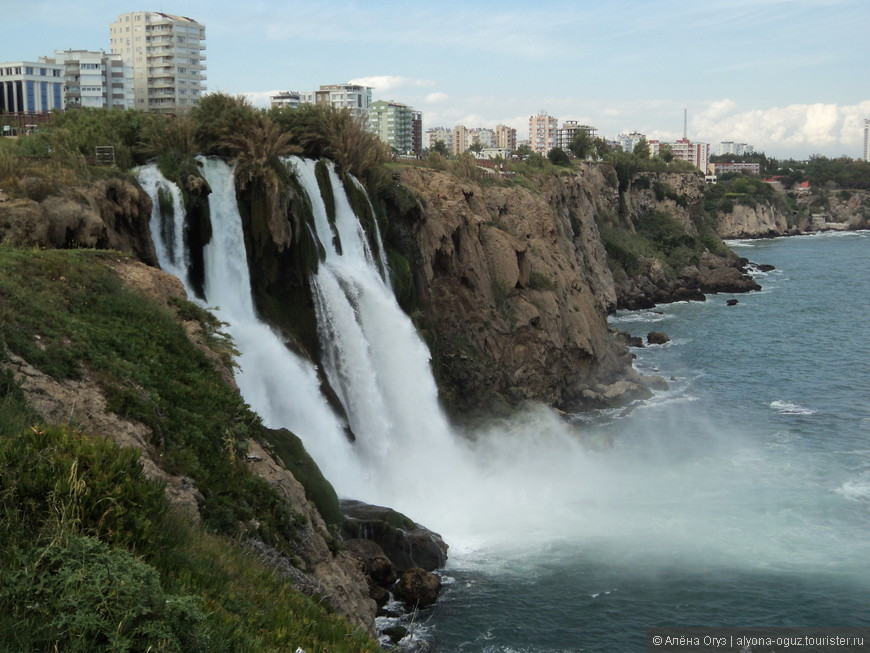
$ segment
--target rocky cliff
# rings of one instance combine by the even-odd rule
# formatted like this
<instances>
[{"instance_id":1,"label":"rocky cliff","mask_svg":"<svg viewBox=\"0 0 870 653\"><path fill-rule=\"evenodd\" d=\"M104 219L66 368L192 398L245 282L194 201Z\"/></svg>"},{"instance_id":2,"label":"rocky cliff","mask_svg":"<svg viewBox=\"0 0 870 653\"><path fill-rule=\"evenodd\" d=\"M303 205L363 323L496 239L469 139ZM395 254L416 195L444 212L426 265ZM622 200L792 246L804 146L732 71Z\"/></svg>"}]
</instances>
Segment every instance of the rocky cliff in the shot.
<instances>
[{"instance_id":1,"label":"rocky cliff","mask_svg":"<svg viewBox=\"0 0 870 653\"><path fill-rule=\"evenodd\" d=\"M643 391L643 382L632 372L626 348L615 342L606 322L606 314L616 306L616 292L595 221L596 189L607 186L594 169L583 170L596 181L585 186L581 177L551 177L539 188L482 184L430 169L404 168L396 181L419 198L391 219L402 222L413 235L416 252L415 278L423 318L420 322L433 350L435 373L448 400L463 410L501 398L512 404L525 400L543 401L569 411L625 400Z\"/></svg>"}]
</instances>

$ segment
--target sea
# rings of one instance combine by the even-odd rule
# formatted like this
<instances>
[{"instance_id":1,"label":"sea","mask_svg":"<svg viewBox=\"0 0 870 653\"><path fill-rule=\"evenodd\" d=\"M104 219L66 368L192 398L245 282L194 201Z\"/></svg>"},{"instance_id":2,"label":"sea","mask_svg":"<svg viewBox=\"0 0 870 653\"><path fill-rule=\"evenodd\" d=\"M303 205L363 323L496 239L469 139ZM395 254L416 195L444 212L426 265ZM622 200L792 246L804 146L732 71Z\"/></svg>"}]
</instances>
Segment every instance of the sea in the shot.
<instances>
[{"instance_id":1,"label":"sea","mask_svg":"<svg viewBox=\"0 0 870 653\"><path fill-rule=\"evenodd\" d=\"M870 231L728 242L733 251L755 263L774 265L774 270L753 273L763 288L758 293L710 295L705 302L682 302L634 312L619 312L610 319L614 327L645 338L650 331L665 331L669 343L632 349L639 372L664 376L670 388L629 408L570 417L569 445L548 414L531 410L518 425L503 423L485 437L500 442L491 466L509 468L513 479L506 497L482 481L465 485L468 496L488 491L494 517L477 509L473 524L457 513L449 524L451 550L439 604L412 616L406 646L435 652L542 653L586 651L644 651L649 627L870 627ZM531 453L521 441L530 437L539 441Z\"/></svg>"}]
</instances>

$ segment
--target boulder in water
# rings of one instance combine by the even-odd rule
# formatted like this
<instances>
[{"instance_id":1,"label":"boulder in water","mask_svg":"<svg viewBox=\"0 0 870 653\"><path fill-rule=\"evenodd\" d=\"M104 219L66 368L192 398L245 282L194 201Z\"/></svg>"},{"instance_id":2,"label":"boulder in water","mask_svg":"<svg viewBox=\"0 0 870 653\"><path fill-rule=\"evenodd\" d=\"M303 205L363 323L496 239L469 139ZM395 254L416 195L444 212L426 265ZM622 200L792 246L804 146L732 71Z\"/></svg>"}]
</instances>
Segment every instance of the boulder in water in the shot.
<instances>
[{"instance_id":1,"label":"boulder in water","mask_svg":"<svg viewBox=\"0 0 870 653\"><path fill-rule=\"evenodd\" d=\"M345 519L342 529L342 536L349 539L358 538L372 540L380 546L384 553L400 572L415 567L430 571L443 567L446 562L448 546L439 535L414 522L406 516L388 507L376 506L353 500L342 500L340 506Z\"/></svg>"},{"instance_id":2,"label":"boulder in water","mask_svg":"<svg viewBox=\"0 0 870 653\"><path fill-rule=\"evenodd\" d=\"M653 331L648 333L647 338L647 344L664 344L670 341L669 337L666 333L662 332L657 332Z\"/></svg>"},{"instance_id":3,"label":"boulder in water","mask_svg":"<svg viewBox=\"0 0 870 653\"><path fill-rule=\"evenodd\" d=\"M419 568L407 569L393 588L394 595L400 600L410 606L421 608L432 605L437 601L442 585L440 578L435 574Z\"/></svg>"}]
</instances>

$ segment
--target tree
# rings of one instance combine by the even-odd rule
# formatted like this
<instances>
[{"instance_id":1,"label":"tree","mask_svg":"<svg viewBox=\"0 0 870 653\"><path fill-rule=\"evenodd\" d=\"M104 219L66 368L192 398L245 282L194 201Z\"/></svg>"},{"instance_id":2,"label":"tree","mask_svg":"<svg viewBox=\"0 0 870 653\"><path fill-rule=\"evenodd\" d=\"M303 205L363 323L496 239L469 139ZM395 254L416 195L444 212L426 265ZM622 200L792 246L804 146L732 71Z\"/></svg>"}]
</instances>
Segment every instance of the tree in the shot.
<instances>
[{"instance_id":1,"label":"tree","mask_svg":"<svg viewBox=\"0 0 870 653\"><path fill-rule=\"evenodd\" d=\"M636 156L642 159L651 159L651 153L649 144L645 138L641 138L638 143L634 147L632 153Z\"/></svg>"},{"instance_id":2,"label":"tree","mask_svg":"<svg viewBox=\"0 0 870 653\"><path fill-rule=\"evenodd\" d=\"M673 150L670 144L662 143L659 147L658 155L657 156L667 163L669 163L673 160L674 156Z\"/></svg>"},{"instance_id":3,"label":"tree","mask_svg":"<svg viewBox=\"0 0 870 653\"><path fill-rule=\"evenodd\" d=\"M569 167L571 166L571 162L567 154L561 148L555 147L549 151L547 156L551 163L555 165Z\"/></svg>"},{"instance_id":4,"label":"tree","mask_svg":"<svg viewBox=\"0 0 870 653\"><path fill-rule=\"evenodd\" d=\"M533 154L533 150L531 148L528 144L522 144L515 150L514 150L513 154L523 159Z\"/></svg>"},{"instance_id":5,"label":"tree","mask_svg":"<svg viewBox=\"0 0 870 653\"><path fill-rule=\"evenodd\" d=\"M575 133L567 148L579 159L584 160L596 152L597 149L595 141L584 129L578 129Z\"/></svg>"},{"instance_id":6,"label":"tree","mask_svg":"<svg viewBox=\"0 0 870 653\"><path fill-rule=\"evenodd\" d=\"M438 139L432 144L430 148L430 152L434 152L446 157L450 155L448 148L443 140Z\"/></svg>"},{"instance_id":7,"label":"tree","mask_svg":"<svg viewBox=\"0 0 870 653\"><path fill-rule=\"evenodd\" d=\"M476 141L469 146L468 150L478 155L484 149L484 145L480 141Z\"/></svg>"}]
</instances>

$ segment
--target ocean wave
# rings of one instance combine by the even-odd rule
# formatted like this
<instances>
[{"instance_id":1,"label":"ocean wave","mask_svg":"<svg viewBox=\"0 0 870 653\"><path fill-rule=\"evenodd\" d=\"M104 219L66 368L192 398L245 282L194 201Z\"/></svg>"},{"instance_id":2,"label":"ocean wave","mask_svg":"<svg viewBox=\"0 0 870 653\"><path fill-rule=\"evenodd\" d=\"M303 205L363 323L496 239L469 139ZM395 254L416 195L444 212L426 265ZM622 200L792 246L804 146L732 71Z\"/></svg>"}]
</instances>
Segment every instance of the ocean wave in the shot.
<instances>
[{"instance_id":1,"label":"ocean wave","mask_svg":"<svg viewBox=\"0 0 870 653\"><path fill-rule=\"evenodd\" d=\"M619 312L608 317L608 321L612 323L636 323L655 322L673 319L674 316L663 312L646 310Z\"/></svg>"},{"instance_id":2,"label":"ocean wave","mask_svg":"<svg viewBox=\"0 0 870 653\"><path fill-rule=\"evenodd\" d=\"M860 502L870 502L870 480L864 479L859 479L845 482L835 491L848 500Z\"/></svg>"},{"instance_id":3,"label":"ocean wave","mask_svg":"<svg viewBox=\"0 0 870 653\"><path fill-rule=\"evenodd\" d=\"M780 400L775 400L769 404L769 407L773 409L780 414L787 415L793 415L806 416L813 415L817 413L815 410L801 406L797 404Z\"/></svg>"}]
</instances>

